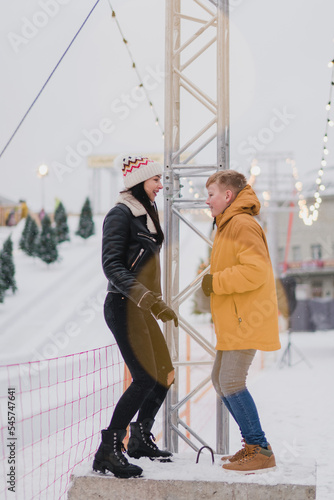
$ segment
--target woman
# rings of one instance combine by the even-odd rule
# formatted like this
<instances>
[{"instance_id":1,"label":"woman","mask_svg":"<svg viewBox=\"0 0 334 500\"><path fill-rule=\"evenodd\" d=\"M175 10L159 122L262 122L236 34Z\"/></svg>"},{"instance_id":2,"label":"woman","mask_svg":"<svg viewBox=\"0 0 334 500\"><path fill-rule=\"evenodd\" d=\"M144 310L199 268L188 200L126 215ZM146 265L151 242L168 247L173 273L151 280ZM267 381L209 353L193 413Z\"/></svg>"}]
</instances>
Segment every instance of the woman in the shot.
<instances>
[{"instance_id":1,"label":"woman","mask_svg":"<svg viewBox=\"0 0 334 500\"><path fill-rule=\"evenodd\" d=\"M120 193L115 205L106 216L103 226L102 261L103 269L108 281L108 292L104 307L105 320L115 338L123 358L132 376L132 383L118 401L108 428L102 431L102 442L95 456L93 470L105 472L106 468L118 477L129 477L141 475L142 471L140 467L129 463L122 452L124 447L122 442L126 434L126 429L130 423L130 435L127 454L135 459L145 456L152 458L159 457L166 459L171 456L171 452L159 450L152 440L151 430L156 416L174 379L174 371L166 343L156 319L165 322L171 320L178 324L177 316L161 299L160 268L159 254L164 237L159 221L155 199L162 186L161 182L162 168L160 164L147 158L139 157L128 157L123 159L122 167L125 190ZM138 411L137 422L129 423Z\"/></svg>"}]
</instances>

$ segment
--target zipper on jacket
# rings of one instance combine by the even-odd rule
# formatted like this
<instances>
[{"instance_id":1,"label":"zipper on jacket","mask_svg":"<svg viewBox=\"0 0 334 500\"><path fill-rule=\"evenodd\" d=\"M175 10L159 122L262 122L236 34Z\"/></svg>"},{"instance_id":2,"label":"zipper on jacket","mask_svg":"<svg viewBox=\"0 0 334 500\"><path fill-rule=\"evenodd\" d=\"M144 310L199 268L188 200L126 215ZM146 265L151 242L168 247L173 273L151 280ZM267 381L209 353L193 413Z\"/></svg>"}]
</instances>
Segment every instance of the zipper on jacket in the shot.
<instances>
[{"instance_id":1,"label":"zipper on jacket","mask_svg":"<svg viewBox=\"0 0 334 500\"><path fill-rule=\"evenodd\" d=\"M130 268L130 270L134 267L138 260L142 255L144 253L144 249L142 248L134 261L131 265Z\"/></svg>"},{"instance_id":2,"label":"zipper on jacket","mask_svg":"<svg viewBox=\"0 0 334 500\"><path fill-rule=\"evenodd\" d=\"M141 236L151 240L155 242L155 243L157 242L155 238L148 235L144 233L138 233L138 236Z\"/></svg>"}]
</instances>

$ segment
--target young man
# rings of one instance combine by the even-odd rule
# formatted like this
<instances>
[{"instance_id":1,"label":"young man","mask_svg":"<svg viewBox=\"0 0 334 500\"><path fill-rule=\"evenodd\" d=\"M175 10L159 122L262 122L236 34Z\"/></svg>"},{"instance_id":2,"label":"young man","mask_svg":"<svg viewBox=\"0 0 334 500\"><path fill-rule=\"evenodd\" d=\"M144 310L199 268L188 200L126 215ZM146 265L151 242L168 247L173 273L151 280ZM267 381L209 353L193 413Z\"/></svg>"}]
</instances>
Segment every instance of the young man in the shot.
<instances>
[{"instance_id":1,"label":"young man","mask_svg":"<svg viewBox=\"0 0 334 500\"><path fill-rule=\"evenodd\" d=\"M212 249L210 274L203 276L202 289L207 296L211 295L211 309L217 340L216 348L217 352L212 374L212 380L216 391L239 426L244 443L243 448L234 455L225 458L224 469L246 473L256 472L275 467L275 457L262 429L255 403L246 386L247 373L257 350L272 351L280 348L278 328L278 312L274 277L265 234L255 218L260 209L260 202L244 176L234 170L218 171L208 178L206 185L208 196L207 201L217 226L217 230Z\"/></svg>"}]
</instances>

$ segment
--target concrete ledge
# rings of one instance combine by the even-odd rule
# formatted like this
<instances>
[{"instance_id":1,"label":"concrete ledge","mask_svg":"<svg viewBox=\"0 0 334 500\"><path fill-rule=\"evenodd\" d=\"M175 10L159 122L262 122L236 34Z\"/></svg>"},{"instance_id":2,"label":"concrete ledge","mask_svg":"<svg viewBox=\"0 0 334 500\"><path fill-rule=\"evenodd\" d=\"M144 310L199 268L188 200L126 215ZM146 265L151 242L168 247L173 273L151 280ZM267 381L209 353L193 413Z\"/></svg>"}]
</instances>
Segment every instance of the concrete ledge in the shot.
<instances>
[{"instance_id":1,"label":"concrete ledge","mask_svg":"<svg viewBox=\"0 0 334 500\"><path fill-rule=\"evenodd\" d=\"M215 457L216 464L210 465L209 456L201 456L200 463L195 465L195 454L175 455L173 463L162 463L152 462L147 459L133 460L135 464L139 465L144 469L143 478L119 479L110 474L104 475L93 472L90 465L81 466L74 471L71 480L71 484L68 494L68 500L94 500L98 499L137 500L205 500L209 499L238 500L310 500L316 499L316 478L314 461L305 461L297 463L279 464L276 470L262 474L244 475L222 470L221 466L220 457Z\"/></svg>"}]
</instances>

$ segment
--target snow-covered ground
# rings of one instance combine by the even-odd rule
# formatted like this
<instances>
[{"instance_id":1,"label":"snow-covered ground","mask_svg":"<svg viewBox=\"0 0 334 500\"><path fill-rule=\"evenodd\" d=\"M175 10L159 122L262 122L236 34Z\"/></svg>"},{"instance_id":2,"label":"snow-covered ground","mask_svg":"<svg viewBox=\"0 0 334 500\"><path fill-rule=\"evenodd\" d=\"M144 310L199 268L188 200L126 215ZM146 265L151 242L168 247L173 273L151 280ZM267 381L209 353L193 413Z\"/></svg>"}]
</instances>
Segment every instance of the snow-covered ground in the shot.
<instances>
[{"instance_id":1,"label":"snow-covered ground","mask_svg":"<svg viewBox=\"0 0 334 500\"><path fill-rule=\"evenodd\" d=\"M0 307L0 365L53 358L110 345L112 337L103 320L102 309L106 286L100 263L102 217L95 217L96 235L86 241L74 235L78 220L70 217L71 241L60 245L61 261L48 267L42 262L24 255L18 248L18 241L23 228L22 224L15 228L0 228L0 247L11 231L15 247L14 252L18 290L13 297L10 293ZM334 499L334 466L331 461L334 442L332 429L334 414L334 401L332 385L334 374L334 331L293 334L291 351L293 366L279 365L287 340L287 333L281 333L282 348L281 352L265 354L258 353L249 377L249 387L257 404L263 426L279 463L291 464L292 478L294 473L293 464L297 462L317 460L317 500L330 500ZM212 390L203 392L191 406L191 426L208 442L215 446L215 397ZM181 263L181 283L185 282L195 276L200 259L208 257L205 245L187 228L182 231L182 248L186 256ZM206 315L191 319L191 301L184 313L209 340L213 340L212 328ZM230 447L233 452L240 448L240 436L235 424L230 422ZM194 380L210 372L210 368L203 366L200 373L194 374ZM205 234L209 234L210 222L202 223ZM181 441L180 452L190 451ZM8 390L1 383L1 393ZM300 350L304 358L295 350L294 345Z\"/></svg>"}]
</instances>

